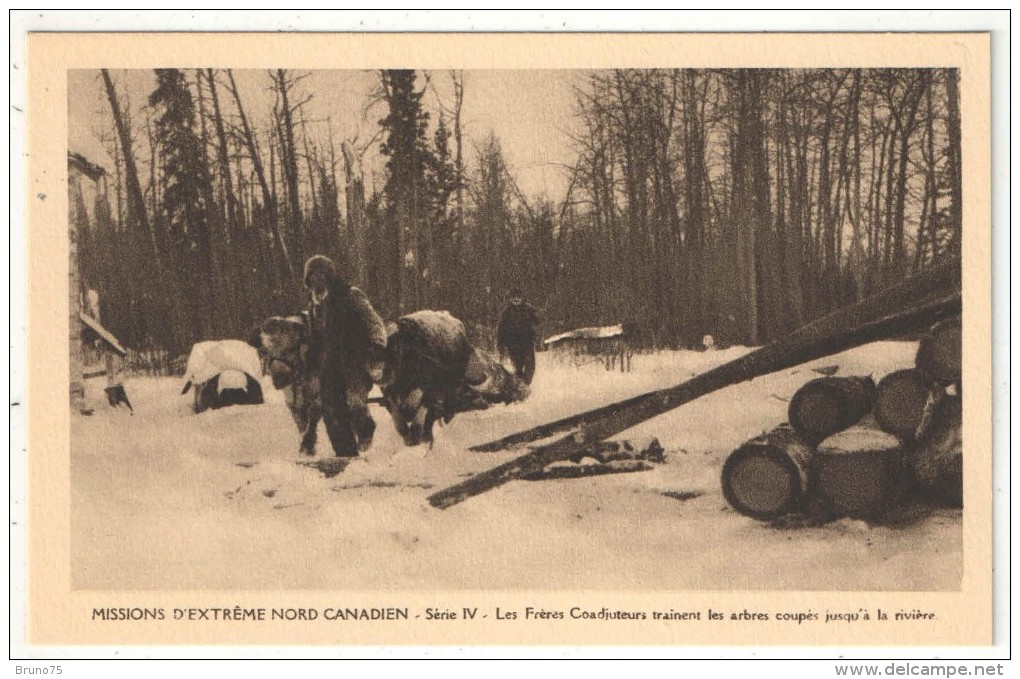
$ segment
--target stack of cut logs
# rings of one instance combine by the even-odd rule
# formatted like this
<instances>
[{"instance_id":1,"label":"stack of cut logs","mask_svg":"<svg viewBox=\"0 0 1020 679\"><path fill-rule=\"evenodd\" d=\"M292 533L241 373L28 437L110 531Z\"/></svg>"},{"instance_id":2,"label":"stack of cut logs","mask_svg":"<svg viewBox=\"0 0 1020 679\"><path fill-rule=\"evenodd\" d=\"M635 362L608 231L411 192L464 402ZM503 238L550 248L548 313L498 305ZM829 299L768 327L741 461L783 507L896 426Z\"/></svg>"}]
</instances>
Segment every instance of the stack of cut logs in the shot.
<instances>
[{"instance_id":1,"label":"stack of cut logs","mask_svg":"<svg viewBox=\"0 0 1020 679\"><path fill-rule=\"evenodd\" d=\"M950 506L962 506L961 321L957 317L935 325L920 340L914 367L886 375L876 386L871 377L823 377L812 380L797 391L789 403L789 422L742 445L729 456L722 471L722 488L727 501L741 514L767 521L792 513L815 513L830 517L879 518L888 510L912 497Z\"/></svg>"}]
</instances>

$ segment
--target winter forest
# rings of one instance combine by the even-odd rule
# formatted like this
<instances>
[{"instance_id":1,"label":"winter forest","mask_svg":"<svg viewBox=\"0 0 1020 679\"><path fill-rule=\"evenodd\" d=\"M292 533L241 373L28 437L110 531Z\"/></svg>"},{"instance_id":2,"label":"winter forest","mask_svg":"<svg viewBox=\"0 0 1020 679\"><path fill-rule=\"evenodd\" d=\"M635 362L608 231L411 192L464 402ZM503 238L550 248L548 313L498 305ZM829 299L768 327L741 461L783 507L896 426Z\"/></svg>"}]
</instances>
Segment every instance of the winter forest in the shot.
<instances>
[{"instance_id":1,"label":"winter forest","mask_svg":"<svg viewBox=\"0 0 1020 679\"><path fill-rule=\"evenodd\" d=\"M244 336L267 315L292 313L302 306L301 267L307 257L319 253L332 256L387 320L420 308L446 309L465 322L476 343L488 345L508 288L518 284L541 313L543 335L581 326L633 323L645 348L696 346L707 333L721 345L759 345L961 250L961 142L957 71L945 69L703 70L564 71L562 96L570 113L533 143L557 135L567 154L556 162L557 181L541 186L523 182L505 137L476 123L467 107L478 73L401 70L358 73L353 109L324 114L313 106L333 81L314 71L238 71L211 69L75 72L69 92L72 111L84 108L97 150L70 146L71 158L86 170L71 186L82 285L99 292L103 324L131 349L176 358L198 340ZM529 72L515 73L521 92L529 89ZM340 120L361 120L356 130Z\"/></svg>"}]
</instances>

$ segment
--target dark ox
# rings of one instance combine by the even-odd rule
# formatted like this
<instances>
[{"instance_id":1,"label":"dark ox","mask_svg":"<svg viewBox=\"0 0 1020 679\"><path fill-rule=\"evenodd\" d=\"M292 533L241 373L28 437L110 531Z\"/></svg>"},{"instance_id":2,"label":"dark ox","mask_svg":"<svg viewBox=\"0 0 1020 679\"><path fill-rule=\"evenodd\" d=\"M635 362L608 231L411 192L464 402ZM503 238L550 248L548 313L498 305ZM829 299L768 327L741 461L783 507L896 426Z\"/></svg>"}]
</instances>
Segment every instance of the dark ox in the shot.
<instances>
[{"instance_id":1,"label":"dark ox","mask_svg":"<svg viewBox=\"0 0 1020 679\"><path fill-rule=\"evenodd\" d=\"M307 455L314 455L317 438L317 430L322 411L320 382L318 372L311 364L309 336L309 324L305 316L271 317L264 322L251 342L256 347L275 388L283 391L286 404L291 413L301 435L300 452Z\"/></svg>"},{"instance_id":2,"label":"dark ox","mask_svg":"<svg viewBox=\"0 0 1020 679\"><path fill-rule=\"evenodd\" d=\"M388 339L386 366L382 382L383 401L406 445L413 446L433 442L433 428L436 421L449 422L457 413L486 408L493 404L521 401L529 395L529 386L471 345L461 322L445 311L419 311L400 318Z\"/></svg>"}]
</instances>

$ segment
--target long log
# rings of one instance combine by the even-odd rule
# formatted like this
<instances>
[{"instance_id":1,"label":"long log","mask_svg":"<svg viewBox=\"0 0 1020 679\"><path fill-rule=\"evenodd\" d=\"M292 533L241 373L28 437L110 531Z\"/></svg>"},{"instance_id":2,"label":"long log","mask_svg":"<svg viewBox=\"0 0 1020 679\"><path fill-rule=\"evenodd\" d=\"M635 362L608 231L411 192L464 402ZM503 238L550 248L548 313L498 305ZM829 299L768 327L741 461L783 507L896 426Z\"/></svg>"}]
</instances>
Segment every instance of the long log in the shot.
<instances>
[{"instance_id":1,"label":"long log","mask_svg":"<svg viewBox=\"0 0 1020 679\"><path fill-rule=\"evenodd\" d=\"M960 312L961 296L957 293L939 301L857 326L857 321L866 310L872 309L867 300L850 308L832 313L774 342L733 361L717 367L676 386L635 397L606 408L597 409L601 416L594 418L589 412L579 416L583 423L578 430L534 451L472 477L459 484L440 491L427 498L434 507L447 508L473 496L540 469L552 462L571 457L592 442L605 439L711 392L760 376L893 335L926 326Z\"/></svg>"},{"instance_id":2,"label":"long log","mask_svg":"<svg viewBox=\"0 0 1020 679\"><path fill-rule=\"evenodd\" d=\"M911 277L856 304L833 312L804 326L787 336L733 362L719 366L716 370L726 369L732 382L721 386L726 386L792 365L796 365L813 359L802 359L744 377L746 365L763 366L767 368L770 362L774 363L802 352L813 343L824 341L832 336L848 330L936 300L944 299L960 291L960 259L955 258ZM545 439L611 415L620 408L653 396L647 394L622 402L608 405L473 446L469 449L476 452L498 452L517 445Z\"/></svg>"},{"instance_id":3,"label":"long log","mask_svg":"<svg viewBox=\"0 0 1020 679\"><path fill-rule=\"evenodd\" d=\"M723 467L721 481L724 496L730 505L740 513L755 519L771 520L800 509L807 495L812 447L800 438L790 425L784 424L743 444L729 455Z\"/></svg>"},{"instance_id":4,"label":"long log","mask_svg":"<svg viewBox=\"0 0 1020 679\"><path fill-rule=\"evenodd\" d=\"M788 418L791 426L803 439L813 445L836 433L854 425L870 412L875 399L876 387L872 378L855 376L839 377L830 376L811 380L800 388L791 399L788 410Z\"/></svg>"}]
</instances>

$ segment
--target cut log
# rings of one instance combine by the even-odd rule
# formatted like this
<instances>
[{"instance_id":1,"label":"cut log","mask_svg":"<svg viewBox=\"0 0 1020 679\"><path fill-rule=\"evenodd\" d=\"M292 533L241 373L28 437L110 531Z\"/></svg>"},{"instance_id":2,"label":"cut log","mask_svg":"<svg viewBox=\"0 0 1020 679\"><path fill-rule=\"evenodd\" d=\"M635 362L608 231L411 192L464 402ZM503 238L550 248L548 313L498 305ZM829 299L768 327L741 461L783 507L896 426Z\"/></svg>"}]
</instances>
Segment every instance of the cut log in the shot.
<instances>
[{"instance_id":1,"label":"cut log","mask_svg":"<svg viewBox=\"0 0 1020 679\"><path fill-rule=\"evenodd\" d=\"M851 325L867 312L873 311L874 297L849 308L834 312L797 330L784 338L697 376L677 386L649 393L575 416L582 424L578 430L534 451L479 474L464 482L439 491L427 498L432 506L444 509L509 481L538 470L555 461L569 458L591 443L616 435L638 424L709 393L778 370L790 367L872 341L928 325L960 312L961 298L958 293L932 303L861 325ZM886 293L877 296L883 299Z\"/></svg>"},{"instance_id":2,"label":"cut log","mask_svg":"<svg viewBox=\"0 0 1020 679\"><path fill-rule=\"evenodd\" d=\"M731 506L742 514L759 520L771 520L800 509L808 490L809 467L813 449L800 438L789 425L783 424L770 432L748 441L731 453L723 467L721 481L724 496Z\"/></svg>"},{"instance_id":3,"label":"cut log","mask_svg":"<svg viewBox=\"0 0 1020 679\"><path fill-rule=\"evenodd\" d=\"M929 332L922 336L914 364L933 380L943 384L954 384L960 381L962 373L962 326L960 317L941 322L933 326Z\"/></svg>"},{"instance_id":4,"label":"cut log","mask_svg":"<svg viewBox=\"0 0 1020 679\"><path fill-rule=\"evenodd\" d=\"M652 438L642 443L636 445L629 441L599 441L594 443L575 455L569 458L572 462L579 463L583 458L588 457L595 459L602 463L606 463L618 460L645 460L660 463L664 461L664 450L657 438Z\"/></svg>"},{"instance_id":5,"label":"cut log","mask_svg":"<svg viewBox=\"0 0 1020 679\"><path fill-rule=\"evenodd\" d=\"M790 424L800 437L812 445L855 424L870 412L875 401L876 387L872 377L823 377L809 381L796 392L790 402L788 414Z\"/></svg>"},{"instance_id":6,"label":"cut log","mask_svg":"<svg viewBox=\"0 0 1020 679\"><path fill-rule=\"evenodd\" d=\"M811 464L811 481L813 492L825 509L837 518L848 517L865 519L874 518L894 506L902 496L906 485L903 450L897 438L882 431L863 427L853 427L828 438L818 446Z\"/></svg>"},{"instance_id":7,"label":"cut log","mask_svg":"<svg viewBox=\"0 0 1020 679\"><path fill-rule=\"evenodd\" d=\"M915 483L926 498L947 506L962 507L963 496L962 419L962 403L959 397L947 397L936 407L931 427L908 455L908 465Z\"/></svg>"},{"instance_id":8,"label":"cut log","mask_svg":"<svg viewBox=\"0 0 1020 679\"><path fill-rule=\"evenodd\" d=\"M687 393L701 389L694 397L759 376L797 365L875 340L921 328L960 314L960 260L955 258L920 273L853 305L832 312L796 330L789 335L731 362L721 365L680 385L598 408L471 447L475 452L495 452L516 445L548 438L615 415L623 409L643 409L646 403L668 402L663 412L683 403Z\"/></svg>"},{"instance_id":9,"label":"cut log","mask_svg":"<svg viewBox=\"0 0 1020 679\"><path fill-rule=\"evenodd\" d=\"M873 412L876 422L881 429L898 437L905 441L912 441L917 438L925 422L925 412L930 406L929 401L936 399L939 389L918 369L905 369L888 374L879 382Z\"/></svg>"},{"instance_id":10,"label":"cut log","mask_svg":"<svg viewBox=\"0 0 1020 679\"><path fill-rule=\"evenodd\" d=\"M553 465L541 470L526 475L521 478L530 481L547 480L572 479L601 475L645 471L653 469L653 465L641 460L630 460L620 459L605 463L593 464L575 464Z\"/></svg>"}]
</instances>

